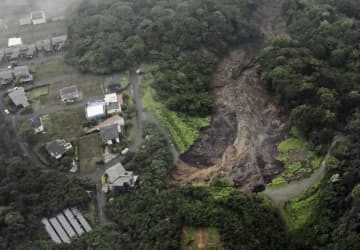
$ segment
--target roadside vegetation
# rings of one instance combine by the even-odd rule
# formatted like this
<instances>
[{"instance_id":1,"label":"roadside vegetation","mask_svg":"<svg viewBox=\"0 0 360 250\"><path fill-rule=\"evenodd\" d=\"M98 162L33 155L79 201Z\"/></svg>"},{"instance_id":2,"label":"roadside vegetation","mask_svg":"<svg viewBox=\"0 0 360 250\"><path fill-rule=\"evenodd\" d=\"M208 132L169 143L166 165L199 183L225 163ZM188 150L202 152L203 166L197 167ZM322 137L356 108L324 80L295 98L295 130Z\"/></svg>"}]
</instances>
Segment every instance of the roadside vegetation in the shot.
<instances>
[{"instance_id":1,"label":"roadside vegetation","mask_svg":"<svg viewBox=\"0 0 360 250\"><path fill-rule=\"evenodd\" d=\"M90 186L85 182L75 178L70 179L62 174L51 170L45 171L36 166L34 166L19 154L21 150L15 141L15 133L10 129L11 125L6 123L0 115L0 125L2 132L0 135L0 198L0 249L49 249L53 244L47 234L41 221L42 217L53 216L63 209L73 206L76 206L82 209L87 209L89 201L89 197L86 191Z\"/></svg>"},{"instance_id":2,"label":"roadside vegetation","mask_svg":"<svg viewBox=\"0 0 360 250\"><path fill-rule=\"evenodd\" d=\"M156 83L156 79L154 77L155 72L158 70L157 67L147 65L143 68L144 74L142 78L142 88L143 102L145 109L153 113L160 121L165 128L167 128L171 136L172 141L173 141L181 153L185 152L194 142L198 138L200 134L200 130L205 127L209 125L210 121L210 117L195 117L169 110L161 101L157 95L153 87Z\"/></svg>"}]
</instances>

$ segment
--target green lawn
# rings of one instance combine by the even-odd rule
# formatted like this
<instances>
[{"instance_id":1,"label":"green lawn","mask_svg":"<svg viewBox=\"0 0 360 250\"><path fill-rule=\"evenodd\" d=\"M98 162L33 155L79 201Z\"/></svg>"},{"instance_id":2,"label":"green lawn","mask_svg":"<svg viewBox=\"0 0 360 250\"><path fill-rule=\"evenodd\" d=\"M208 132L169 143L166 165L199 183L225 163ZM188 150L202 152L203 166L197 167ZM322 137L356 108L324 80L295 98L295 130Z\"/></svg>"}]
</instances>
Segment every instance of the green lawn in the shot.
<instances>
[{"instance_id":1,"label":"green lawn","mask_svg":"<svg viewBox=\"0 0 360 250\"><path fill-rule=\"evenodd\" d=\"M104 160L103 157L103 149L99 134L95 132L95 134L88 135L80 138L79 141L79 168L80 172L87 172L92 170L96 168L97 161L98 162Z\"/></svg>"},{"instance_id":2,"label":"green lawn","mask_svg":"<svg viewBox=\"0 0 360 250\"><path fill-rule=\"evenodd\" d=\"M293 133L293 137L288 138L281 142L278 146L278 153L279 151L278 159L284 164L285 168L284 172L274 179L272 181L269 185L269 187L274 187L293 181L299 180L309 176L320 166L322 158L315 153L311 148L309 144L303 139L298 136L294 131Z\"/></svg>"},{"instance_id":3,"label":"green lawn","mask_svg":"<svg viewBox=\"0 0 360 250\"><path fill-rule=\"evenodd\" d=\"M59 98L60 89L70 86L75 85L77 86L82 95L82 100L94 99L98 98L103 97L104 93L103 87L103 83L105 80L105 78L101 76L86 75L76 79L56 82L50 85L49 90L49 95L40 97L40 102L41 108L45 108L54 105L61 104L61 100Z\"/></svg>"},{"instance_id":4,"label":"green lawn","mask_svg":"<svg viewBox=\"0 0 360 250\"><path fill-rule=\"evenodd\" d=\"M152 84L156 84L156 79L153 78L152 70L156 70L155 66L146 66L144 69L145 74L144 74L141 82L143 95L143 101L145 109L155 114L157 118L161 121L162 125L167 128L170 134L172 139L178 148L180 152L185 152L194 142L199 136L199 132L201 128L208 126L210 123L210 118L205 118L193 117L182 115L168 109L160 102L155 99L156 95L155 91L151 86Z\"/></svg>"},{"instance_id":5,"label":"green lawn","mask_svg":"<svg viewBox=\"0 0 360 250\"><path fill-rule=\"evenodd\" d=\"M286 203L284 209L284 213L288 228L291 233L305 226L308 222L312 215L312 213L316 207L317 203L316 204L319 193L320 179L311 187L302 193L297 197L291 200Z\"/></svg>"}]
</instances>

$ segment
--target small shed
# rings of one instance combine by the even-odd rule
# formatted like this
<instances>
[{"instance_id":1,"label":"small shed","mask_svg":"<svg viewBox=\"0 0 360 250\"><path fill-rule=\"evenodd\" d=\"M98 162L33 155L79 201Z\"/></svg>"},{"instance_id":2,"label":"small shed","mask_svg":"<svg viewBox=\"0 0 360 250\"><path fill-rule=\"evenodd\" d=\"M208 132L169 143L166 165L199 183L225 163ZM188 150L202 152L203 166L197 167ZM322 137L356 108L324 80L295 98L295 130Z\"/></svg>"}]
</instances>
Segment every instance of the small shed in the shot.
<instances>
[{"instance_id":1,"label":"small shed","mask_svg":"<svg viewBox=\"0 0 360 250\"><path fill-rule=\"evenodd\" d=\"M73 85L71 86L60 89L60 98L62 102L67 103L72 103L80 99L80 93L77 87L78 86Z\"/></svg>"}]
</instances>

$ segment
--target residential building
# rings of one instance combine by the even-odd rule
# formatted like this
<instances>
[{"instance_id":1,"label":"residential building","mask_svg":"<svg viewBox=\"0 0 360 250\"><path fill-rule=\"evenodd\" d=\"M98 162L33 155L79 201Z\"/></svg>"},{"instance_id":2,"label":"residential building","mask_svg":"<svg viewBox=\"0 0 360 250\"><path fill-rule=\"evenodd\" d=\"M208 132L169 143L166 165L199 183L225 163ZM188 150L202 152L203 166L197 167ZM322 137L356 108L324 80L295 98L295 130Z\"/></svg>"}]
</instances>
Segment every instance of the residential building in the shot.
<instances>
[{"instance_id":1,"label":"residential building","mask_svg":"<svg viewBox=\"0 0 360 250\"><path fill-rule=\"evenodd\" d=\"M46 149L51 156L56 159L60 159L68 150L72 149L72 145L64 140L57 139L57 140L47 143L45 146Z\"/></svg>"},{"instance_id":2,"label":"residential building","mask_svg":"<svg viewBox=\"0 0 360 250\"><path fill-rule=\"evenodd\" d=\"M127 191L132 188L134 188L138 179L138 176L135 176L132 171L128 171L123 167L121 163L116 164L105 171L106 183L104 186L111 190L117 189L121 191Z\"/></svg>"},{"instance_id":3,"label":"residential building","mask_svg":"<svg viewBox=\"0 0 360 250\"><path fill-rule=\"evenodd\" d=\"M113 102L115 103L110 103L106 106L107 112L110 116L112 114L120 113L122 110L120 102Z\"/></svg>"},{"instance_id":4,"label":"residential building","mask_svg":"<svg viewBox=\"0 0 360 250\"><path fill-rule=\"evenodd\" d=\"M107 77L105 83L105 92L108 93L114 93L121 91L122 87L119 77L114 75L114 76Z\"/></svg>"},{"instance_id":5,"label":"residential building","mask_svg":"<svg viewBox=\"0 0 360 250\"><path fill-rule=\"evenodd\" d=\"M29 16L25 17L24 17L19 20L19 25L22 26L31 25L32 23L31 17Z\"/></svg>"},{"instance_id":6,"label":"residential building","mask_svg":"<svg viewBox=\"0 0 360 250\"><path fill-rule=\"evenodd\" d=\"M67 36L65 35L61 36L53 37L51 39L51 43L54 51L62 51L64 48L66 40L67 40Z\"/></svg>"},{"instance_id":7,"label":"residential building","mask_svg":"<svg viewBox=\"0 0 360 250\"><path fill-rule=\"evenodd\" d=\"M35 134L41 133L45 133L45 128L41 117L37 116L35 117L34 117L30 119L29 120L30 125L34 130Z\"/></svg>"},{"instance_id":8,"label":"residential building","mask_svg":"<svg viewBox=\"0 0 360 250\"><path fill-rule=\"evenodd\" d=\"M30 44L32 45L24 45L20 47L20 50L21 56L27 59L32 59L34 56L36 52L36 48L34 44Z\"/></svg>"},{"instance_id":9,"label":"residential building","mask_svg":"<svg viewBox=\"0 0 360 250\"><path fill-rule=\"evenodd\" d=\"M77 87L78 86L72 85L74 86L71 86L60 89L60 98L62 102L67 103L72 103L79 100L80 96L80 93Z\"/></svg>"},{"instance_id":10,"label":"residential building","mask_svg":"<svg viewBox=\"0 0 360 250\"><path fill-rule=\"evenodd\" d=\"M0 71L0 85L6 85L11 83L14 79L14 78L12 70L7 70L3 71Z\"/></svg>"},{"instance_id":11,"label":"residential building","mask_svg":"<svg viewBox=\"0 0 360 250\"><path fill-rule=\"evenodd\" d=\"M36 41L35 45L38 51L42 51L48 53L48 52L52 52L51 40L49 37L48 39L40 40L41 41Z\"/></svg>"},{"instance_id":12,"label":"residential building","mask_svg":"<svg viewBox=\"0 0 360 250\"><path fill-rule=\"evenodd\" d=\"M96 100L98 101L88 102L87 104L85 112L86 114L86 118L88 121L97 120L106 117L106 115L105 102L101 100Z\"/></svg>"},{"instance_id":13,"label":"residential building","mask_svg":"<svg viewBox=\"0 0 360 250\"><path fill-rule=\"evenodd\" d=\"M104 100L106 104L107 112L108 114L112 114L121 112L122 111L121 107L123 99L121 94L113 93L109 93L111 94L106 94Z\"/></svg>"},{"instance_id":14,"label":"residential building","mask_svg":"<svg viewBox=\"0 0 360 250\"><path fill-rule=\"evenodd\" d=\"M13 70L14 76L17 82L22 83L28 83L33 81L33 76L34 75L30 74L28 66L17 66L16 68L15 66Z\"/></svg>"},{"instance_id":15,"label":"residential building","mask_svg":"<svg viewBox=\"0 0 360 250\"><path fill-rule=\"evenodd\" d=\"M18 46L23 44L22 39L23 38L17 37L12 37L14 38L9 38L8 41L8 47Z\"/></svg>"},{"instance_id":16,"label":"residential building","mask_svg":"<svg viewBox=\"0 0 360 250\"><path fill-rule=\"evenodd\" d=\"M26 95L25 91L23 87L16 87L10 91L8 95L9 97L16 107L23 107L25 108L30 106L30 104Z\"/></svg>"},{"instance_id":17,"label":"residential building","mask_svg":"<svg viewBox=\"0 0 360 250\"><path fill-rule=\"evenodd\" d=\"M101 128L107 126L111 125L116 124L118 132L118 133L122 133L122 128L124 127L125 123L124 118L118 115L114 115L109 118L108 118L101 122L96 126L92 127L91 129L87 130L87 133L92 133L96 131L100 131Z\"/></svg>"},{"instance_id":18,"label":"residential building","mask_svg":"<svg viewBox=\"0 0 360 250\"><path fill-rule=\"evenodd\" d=\"M19 59L20 55L20 47L18 46L14 46L16 47L10 47L5 49L5 57L7 61L14 61Z\"/></svg>"},{"instance_id":19,"label":"residential building","mask_svg":"<svg viewBox=\"0 0 360 250\"><path fill-rule=\"evenodd\" d=\"M41 10L37 11L35 11L31 12L31 18L32 24L34 24L34 25L46 23L46 19L45 12Z\"/></svg>"},{"instance_id":20,"label":"residential building","mask_svg":"<svg viewBox=\"0 0 360 250\"><path fill-rule=\"evenodd\" d=\"M104 126L100 128L100 135L102 140L104 144L111 145L114 143L118 143L120 142L118 126L116 124L112 124L110 125Z\"/></svg>"}]
</instances>

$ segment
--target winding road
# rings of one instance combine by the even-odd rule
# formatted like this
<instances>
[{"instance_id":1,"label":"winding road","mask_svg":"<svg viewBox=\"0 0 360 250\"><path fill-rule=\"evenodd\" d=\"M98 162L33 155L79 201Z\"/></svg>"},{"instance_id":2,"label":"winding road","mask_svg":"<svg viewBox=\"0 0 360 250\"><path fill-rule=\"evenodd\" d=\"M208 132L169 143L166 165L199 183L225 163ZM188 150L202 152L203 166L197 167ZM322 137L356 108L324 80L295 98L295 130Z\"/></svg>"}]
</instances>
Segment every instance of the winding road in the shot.
<instances>
[{"instance_id":1,"label":"winding road","mask_svg":"<svg viewBox=\"0 0 360 250\"><path fill-rule=\"evenodd\" d=\"M341 141L345 140L345 137L339 135L334 138L332 143L328 150L328 151L322 162L320 166L310 177L305 179L301 181L288 184L286 184L278 188L267 188L262 192L274 201L277 206L282 207L285 202L297 196L313 185L316 181L323 177L326 171L326 166L328 161L331 156L332 150L336 144Z\"/></svg>"}]
</instances>

